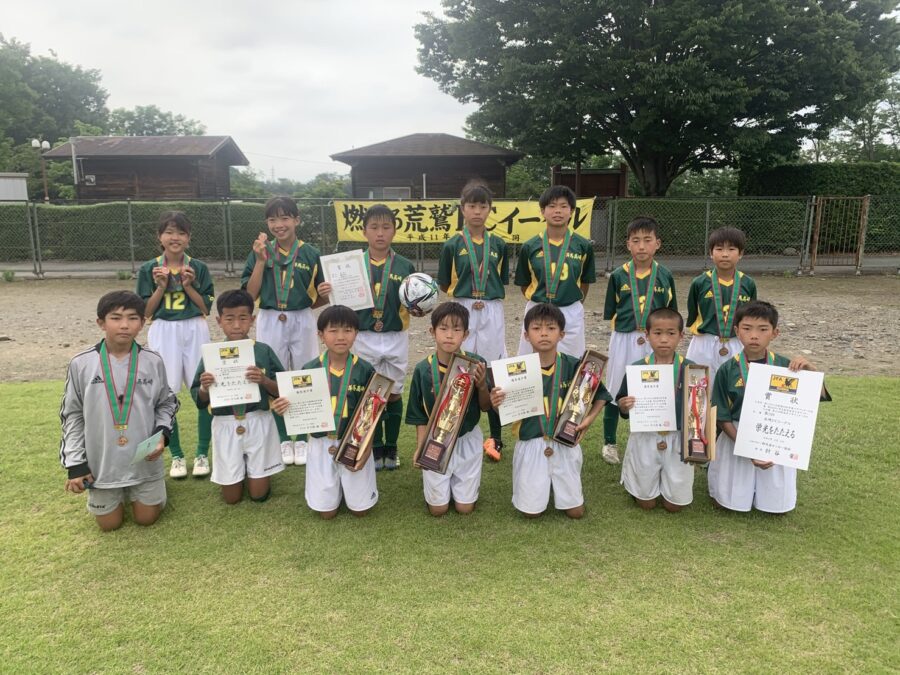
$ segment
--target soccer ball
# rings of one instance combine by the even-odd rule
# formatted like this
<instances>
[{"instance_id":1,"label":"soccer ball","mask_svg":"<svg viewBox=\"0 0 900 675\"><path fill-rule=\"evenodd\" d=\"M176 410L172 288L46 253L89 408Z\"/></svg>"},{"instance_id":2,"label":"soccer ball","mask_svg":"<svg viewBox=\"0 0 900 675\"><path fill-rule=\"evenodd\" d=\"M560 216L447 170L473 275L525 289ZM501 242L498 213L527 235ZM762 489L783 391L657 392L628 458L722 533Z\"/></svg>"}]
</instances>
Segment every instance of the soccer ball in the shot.
<instances>
[{"instance_id":1,"label":"soccer ball","mask_svg":"<svg viewBox=\"0 0 900 675\"><path fill-rule=\"evenodd\" d=\"M437 305L439 301L437 282L430 276L424 273L416 272L403 279L398 290L400 302L408 310L421 315L431 312Z\"/></svg>"}]
</instances>

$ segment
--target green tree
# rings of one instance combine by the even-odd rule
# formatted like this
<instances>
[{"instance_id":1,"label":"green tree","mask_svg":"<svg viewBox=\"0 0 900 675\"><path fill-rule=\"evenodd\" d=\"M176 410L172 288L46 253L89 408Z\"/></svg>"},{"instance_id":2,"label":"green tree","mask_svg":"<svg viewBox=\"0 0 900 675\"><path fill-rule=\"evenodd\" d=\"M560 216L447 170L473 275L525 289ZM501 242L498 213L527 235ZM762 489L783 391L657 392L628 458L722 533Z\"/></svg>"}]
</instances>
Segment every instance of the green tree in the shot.
<instances>
[{"instance_id":1,"label":"green tree","mask_svg":"<svg viewBox=\"0 0 900 675\"><path fill-rule=\"evenodd\" d=\"M230 196L234 198L262 198L270 196L270 192L267 190L261 174L249 167L243 170L235 167L230 167Z\"/></svg>"},{"instance_id":2,"label":"green tree","mask_svg":"<svg viewBox=\"0 0 900 675\"><path fill-rule=\"evenodd\" d=\"M350 194L350 185L349 176L333 173L323 173L318 175L310 181L301 185L300 189L295 192L293 196L300 198L347 198Z\"/></svg>"},{"instance_id":3,"label":"green tree","mask_svg":"<svg viewBox=\"0 0 900 675\"><path fill-rule=\"evenodd\" d=\"M120 108L112 110L109 115L108 129L111 135L134 136L174 135L205 135L206 127L199 121L188 118L183 115L161 110L158 106L154 105L139 106L131 110Z\"/></svg>"},{"instance_id":4,"label":"green tree","mask_svg":"<svg viewBox=\"0 0 900 675\"><path fill-rule=\"evenodd\" d=\"M888 13L894 10L894 0L753 0L683 0L666 2L641 0L552 0L537 3L524 0L444 0L444 17L430 15L415 29L419 45L419 71L459 100L481 106L469 119L470 126L534 156L558 156L576 164L591 154L618 152L628 164L645 195L664 195L674 179L686 171L733 165L740 159L757 163L796 153L803 137L818 136L875 98L879 84L898 67L898 24Z\"/></svg>"}]
</instances>

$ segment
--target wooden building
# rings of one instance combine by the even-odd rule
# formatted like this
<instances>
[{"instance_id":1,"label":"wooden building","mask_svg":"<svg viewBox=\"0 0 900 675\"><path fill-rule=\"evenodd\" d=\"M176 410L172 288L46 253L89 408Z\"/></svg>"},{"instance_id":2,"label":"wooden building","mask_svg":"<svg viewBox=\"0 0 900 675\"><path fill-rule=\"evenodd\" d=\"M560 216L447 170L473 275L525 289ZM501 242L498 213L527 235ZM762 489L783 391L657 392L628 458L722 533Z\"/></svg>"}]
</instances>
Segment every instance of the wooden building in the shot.
<instances>
[{"instance_id":1,"label":"wooden building","mask_svg":"<svg viewBox=\"0 0 900 675\"><path fill-rule=\"evenodd\" d=\"M46 153L44 157L49 160L73 162L77 199L217 199L230 197L229 167L234 166L247 166L249 162L230 136L137 136L127 137L97 136L93 137L76 137Z\"/></svg>"},{"instance_id":2,"label":"wooden building","mask_svg":"<svg viewBox=\"0 0 900 675\"><path fill-rule=\"evenodd\" d=\"M519 152L442 133L421 133L410 135L331 155L331 159L351 165L351 192L353 197L361 199L421 199L458 198L464 185L471 179L482 179L498 199L506 195L506 169L524 156Z\"/></svg>"},{"instance_id":3,"label":"wooden building","mask_svg":"<svg viewBox=\"0 0 900 675\"><path fill-rule=\"evenodd\" d=\"M604 198L628 196L628 177L627 164L621 163L617 169L581 169L579 173L576 169L563 168L558 165L551 167L551 181L553 185L566 185L575 192L578 198L588 198L593 197Z\"/></svg>"}]
</instances>

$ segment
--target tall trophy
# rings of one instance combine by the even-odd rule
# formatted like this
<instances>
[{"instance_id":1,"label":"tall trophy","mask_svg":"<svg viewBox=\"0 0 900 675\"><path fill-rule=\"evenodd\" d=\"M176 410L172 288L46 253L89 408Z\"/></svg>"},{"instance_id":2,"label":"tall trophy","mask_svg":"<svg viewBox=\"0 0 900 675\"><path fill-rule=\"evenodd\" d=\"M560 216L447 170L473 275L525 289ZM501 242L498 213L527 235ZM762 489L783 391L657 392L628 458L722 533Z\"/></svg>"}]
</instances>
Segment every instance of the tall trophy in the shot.
<instances>
[{"instance_id":1,"label":"tall trophy","mask_svg":"<svg viewBox=\"0 0 900 675\"><path fill-rule=\"evenodd\" d=\"M351 471L356 471L362 468L371 453L372 447L371 443L376 425L386 405L394 381L375 372L370 379L362 398L345 432L341 443L338 449L334 454L334 461L347 466Z\"/></svg>"},{"instance_id":2,"label":"tall trophy","mask_svg":"<svg viewBox=\"0 0 900 675\"><path fill-rule=\"evenodd\" d=\"M715 429L716 409L710 405L710 385L709 368L703 365L689 364L684 367L683 408L683 428L682 460L686 462L706 463L715 459Z\"/></svg>"},{"instance_id":3,"label":"tall trophy","mask_svg":"<svg viewBox=\"0 0 900 675\"><path fill-rule=\"evenodd\" d=\"M457 354L452 357L435 401L424 442L414 455L413 464L419 468L445 474L464 418L475 389L474 371L479 362L467 356Z\"/></svg>"},{"instance_id":4,"label":"tall trophy","mask_svg":"<svg viewBox=\"0 0 900 675\"><path fill-rule=\"evenodd\" d=\"M587 350L577 370L563 403L560 416L554 431L553 439L567 446L574 446L580 441L581 433L576 432L577 426L582 422L592 405L593 399L601 383L602 376L608 357L594 350Z\"/></svg>"}]
</instances>

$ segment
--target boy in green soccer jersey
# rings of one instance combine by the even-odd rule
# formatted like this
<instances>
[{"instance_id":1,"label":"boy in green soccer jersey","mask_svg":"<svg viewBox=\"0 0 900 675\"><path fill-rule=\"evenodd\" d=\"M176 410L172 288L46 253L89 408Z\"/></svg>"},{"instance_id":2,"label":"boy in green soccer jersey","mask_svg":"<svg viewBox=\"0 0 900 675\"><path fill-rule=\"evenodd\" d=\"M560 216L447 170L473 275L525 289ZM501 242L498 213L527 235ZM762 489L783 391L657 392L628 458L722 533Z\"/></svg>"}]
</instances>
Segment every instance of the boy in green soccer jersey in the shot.
<instances>
[{"instance_id":1,"label":"boy in green soccer jersey","mask_svg":"<svg viewBox=\"0 0 900 675\"><path fill-rule=\"evenodd\" d=\"M396 230L396 216L387 205L377 204L368 208L363 219L363 231L369 245L365 253L366 269L372 289L374 308L357 311L360 329L353 346L357 355L372 364L376 371L395 381L384 412L376 427L373 442L373 453L375 470L398 468L397 446L403 409L402 394L408 362L409 340L409 312L399 301L399 286L404 279L416 270L411 261L393 251L391 247ZM324 283L319 286L319 295L327 295L331 290L330 284Z\"/></svg>"},{"instance_id":2,"label":"boy in green soccer jersey","mask_svg":"<svg viewBox=\"0 0 900 675\"><path fill-rule=\"evenodd\" d=\"M652 350L646 338L646 322L651 310L660 307L668 307L677 311L674 280L670 271L655 261L654 256L660 247L659 226L653 218L640 216L629 222L626 233L626 243L631 259L615 270L609 278L603 317L610 321L612 330L607 368L607 385L611 391L619 391L626 366L650 354ZM602 457L608 464L617 464L619 459L616 441L619 413L614 404L604 411L604 442Z\"/></svg>"},{"instance_id":3,"label":"boy in green soccer jersey","mask_svg":"<svg viewBox=\"0 0 900 675\"><path fill-rule=\"evenodd\" d=\"M181 211L164 211L159 218L158 239L163 249L162 255L143 264L138 271L136 293L146 301L146 318L151 321L148 333L148 347L162 355L170 388L177 394L184 385L190 384L201 356L201 346L210 341L207 319L214 297L213 281L206 265L186 253L191 237L191 221ZM198 441L192 473L193 477L204 477L210 474L208 455L211 436L211 416L207 410L198 410ZM169 443L172 459L169 476L178 479L187 477L187 468L176 420Z\"/></svg>"},{"instance_id":4,"label":"boy in green soccer jersey","mask_svg":"<svg viewBox=\"0 0 900 675\"><path fill-rule=\"evenodd\" d=\"M596 281L594 251L589 240L572 231L569 225L576 203L576 196L569 187L557 185L547 189L540 197L539 204L546 223L546 232L530 239L521 247L515 277L515 284L520 287L527 300L525 312L538 303L545 302L558 306L565 316L567 329L559 347L560 351L580 358L585 350L584 302L590 285ZM519 346L518 354L532 353L532 348L523 334Z\"/></svg>"},{"instance_id":5,"label":"boy in green soccer jersey","mask_svg":"<svg viewBox=\"0 0 900 675\"><path fill-rule=\"evenodd\" d=\"M750 363L757 363L786 367L794 371L815 369L805 357L786 358L769 350L769 345L778 335L778 311L771 303L756 300L738 307L734 321L743 350L723 364L717 371L710 404L717 407L717 425L720 431L716 444L716 459L709 464L708 477L709 494L717 506L736 511L750 511L753 507L760 511L779 514L795 509L797 497L795 468L734 455L734 450ZM831 401L830 395L823 385L821 400Z\"/></svg>"},{"instance_id":6,"label":"boy in green soccer jersey","mask_svg":"<svg viewBox=\"0 0 900 675\"><path fill-rule=\"evenodd\" d=\"M524 323L527 339L540 358L544 398L544 414L524 419L514 425L518 437L513 454L513 506L528 517L537 517L547 509L552 487L555 508L562 510L571 518L581 518L585 512L581 478L583 455L580 444L570 447L551 439L566 395L579 373L580 358L558 352L558 346L563 338L566 325L564 315L558 307L544 302L533 307L525 314ZM599 382L590 409L576 428L577 433L588 428L611 397L605 386ZM490 396L491 404L496 408L502 404L506 394L499 388L493 388Z\"/></svg>"},{"instance_id":7,"label":"boy in green soccer jersey","mask_svg":"<svg viewBox=\"0 0 900 675\"><path fill-rule=\"evenodd\" d=\"M259 385L261 401L244 405L213 408L214 461L211 482L220 485L225 503L236 504L243 498L245 478L250 499L255 502L263 502L269 498L271 476L282 471L284 467L281 457L278 432L269 405L269 398L278 396L275 374L284 370L275 352L268 345L256 340L253 345L254 364L246 370L246 379ZM221 294L217 300L217 321L228 341L246 340L254 321L254 300L245 290L230 290ZM205 371L202 359L191 386L191 394L198 408L205 409L210 405L209 389L215 382L214 373Z\"/></svg>"},{"instance_id":8,"label":"boy in green soccer jersey","mask_svg":"<svg viewBox=\"0 0 900 675\"><path fill-rule=\"evenodd\" d=\"M319 357L303 365L303 369L325 368L328 380L335 423L335 432L311 434L306 468L305 493L306 504L324 519L336 517L342 498L353 515L363 516L379 501L374 464L371 457L356 471L334 461L333 457L362 398L370 378L375 372L373 365L351 352L359 329L359 318L355 310L336 304L323 310L317 320L318 334L327 349ZM289 404L288 399L280 398L274 403L276 411L284 412Z\"/></svg>"},{"instance_id":9,"label":"boy in green soccer jersey","mask_svg":"<svg viewBox=\"0 0 900 675\"><path fill-rule=\"evenodd\" d=\"M272 241L262 232L254 243L243 272L241 284L258 303L257 338L273 348L286 370L295 369L317 355L316 323L311 309L326 303L325 299L319 297L316 289L323 280L318 249L296 238L296 230L301 222L296 202L289 197L280 196L270 199L265 206L265 216L268 229L274 237ZM276 420L281 441L282 458L285 464L305 464L307 445L305 440L294 441L287 435L282 417L278 416Z\"/></svg>"},{"instance_id":10,"label":"boy in green soccer jersey","mask_svg":"<svg viewBox=\"0 0 900 675\"><path fill-rule=\"evenodd\" d=\"M757 291L755 283L750 276L736 269L745 249L747 239L741 230L731 227L723 227L711 231L708 242L708 249L714 265L712 269L701 274L693 279L688 294L688 324L692 337L686 355L696 363L710 366L712 379L720 366L741 351L742 347L733 327L734 316L738 307L756 299Z\"/></svg>"},{"instance_id":11,"label":"boy in green soccer jersey","mask_svg":"<svg viewBox=\"0 0 900 675\"><path fill-rule=\"evenodd\" d=\"M468 332L469 313L460 303L446 302L441 304L432 312L430 333L435 339L435 352L417 364L413 372L405 422L416 426L417 448L422 445L426 436L431 413L451 359L456 352L476 359L480 362L474 369L472 386L477 389L473 392L457 435L456 443L445 474L427 470L422 471L425 500L432 515L441 516L448 512L451 499L457 512L463 514L472 513L478 499L482 467L482 450L483 436L479 426L480 412L491 409L486 364L479 356L460 350ZM452 379L460 373L450 373Z\"/></svg>"},{"instance_id":12,"label":"boy in green soccer jersey","mask_svg":"<svg viewBox=\"0 0 900 675\"><path fill-rule=\"evenodd\" d=\"M440 255L438 281L440 288L469 311L469 335L463 344L465 351L478 354L488 362L506 357L504 308L505 286L509 281L509 267L505 242L498 236L492 235L485 227L492 206L492 193L483 183L472 181L464 187L459 201L464 223L463 229L443 244ZM485 453L496 462L501 459L502 442L499 416L491 410L488 414L491 437L484 442Z\"/></svg>"}]
</instances>

